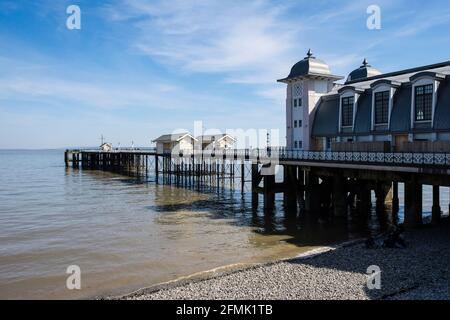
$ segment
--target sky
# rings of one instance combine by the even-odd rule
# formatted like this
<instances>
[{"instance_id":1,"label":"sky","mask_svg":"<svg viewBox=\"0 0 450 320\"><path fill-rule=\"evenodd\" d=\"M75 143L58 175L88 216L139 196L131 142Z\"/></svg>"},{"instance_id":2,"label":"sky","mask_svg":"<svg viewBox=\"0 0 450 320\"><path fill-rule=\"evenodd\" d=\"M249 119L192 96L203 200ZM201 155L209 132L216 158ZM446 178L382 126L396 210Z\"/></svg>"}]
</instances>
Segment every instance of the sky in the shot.
<instances>
[{"instance_id":1,"label":"sky","mask_svg":"<svg viewBox=\"0 0 450 320\"><path fill-rule=\"evenodd\" d=\"M309 48L321 59L328 63L333 74L346 76L366 58L372 66L383 72L393 71L450 60L450 5L449 1L418 1L372 0L368 1L238 0L83 0L0 0L0 148L58 148L100 145L100 135L115 145L151 146L151 140L162 134L183 130L193 131L195 121L202 121L206 134L214 130L280 130L279 143L283 144L285 139L285 84L275 81L287 76L293 64L302 59ZM81 29L70 30L66 26L66 8L75 4L81 9ZM375 4L381 9L381 29L367 29L367 6Z\"/></svg>"}]
</instances>

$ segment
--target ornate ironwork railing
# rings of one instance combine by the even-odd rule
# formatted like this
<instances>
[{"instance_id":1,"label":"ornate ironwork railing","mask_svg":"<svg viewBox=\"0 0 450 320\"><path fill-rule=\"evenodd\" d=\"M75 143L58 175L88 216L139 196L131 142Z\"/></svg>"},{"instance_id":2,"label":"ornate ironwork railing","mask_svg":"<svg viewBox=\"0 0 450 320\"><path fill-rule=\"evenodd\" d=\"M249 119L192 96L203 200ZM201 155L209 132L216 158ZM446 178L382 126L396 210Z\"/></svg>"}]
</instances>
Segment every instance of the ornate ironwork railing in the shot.
<instances>
[{"instance_id":1,"label":"ornate ironwork railing","mask_svg":"<svg viewBox=\"0 0 450 320\"><path fill-rule=\"evenodd\" d=\"M185 158L191 157L207 159L209 158L235 160L236 159L274 161L293 161L316 162L343 163L385 165L434 166L450 167L450 153L417 153L373 152L335 152L309 151L291 150L283 148L269 148L267 149L238 149L216 150L180 150L169 152L164 152L160 155L164 156L181 157ZM122 148L120 149L114 149L109 152L118 152L152 154L158 154L156 148ZM76 152L104 152L98 149L80 149Z\"/></svg>"},{"instance_id":2,"label":"ornate ironwork railing","mask_svg":"<svg viewBox=\"0 0 450 320\"><path fill-rule=\"evenodd\" d=\"M337 163L372 164L377 165L409 165L416 166L421 165L446 166L450 166L450 153L404 153L366 152L334 152L306 151L282 149L233 149L231 150L201 151L186 150L171 154L183 157L191 157L189 156L208 158L239 159L243 158L247 159L290 161L324 162Z\"/></svg>"}]
</instances>

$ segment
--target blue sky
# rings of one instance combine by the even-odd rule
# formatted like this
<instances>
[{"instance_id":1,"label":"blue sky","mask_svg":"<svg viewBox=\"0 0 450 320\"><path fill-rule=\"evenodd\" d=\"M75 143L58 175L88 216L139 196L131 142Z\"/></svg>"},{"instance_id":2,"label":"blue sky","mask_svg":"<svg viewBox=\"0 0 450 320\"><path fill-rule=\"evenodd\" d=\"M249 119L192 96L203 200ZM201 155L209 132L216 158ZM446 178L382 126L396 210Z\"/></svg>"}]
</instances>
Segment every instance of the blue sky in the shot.
<instances>
[{"instance_id":1,"label":"blue sky","mask_svg":"<svg viewBox=\"0 0 450 320\"><path fill-rule=\"evenodd\" d=\"M450 4L446 1L357 1L274 1L140 0L72 1L44 0L38 1L0 0L0 148L50 148L99 145L101 133L113 144L150 146L150 140L161 134L182 128L192 131L194 120L203 121L205 129L280 129L283 141L285 124L284 105L285 85L275 82L280 78L285 77L293 64L304 57L308 48L329 64L333 73L345 76L360 65L365 56L374 67L385 72L450 60ZM66 7L73 3L81 8L81 30L67 30L66 25ZM367 8L372 3L381 7L382 30L370 30L366 28Z\"/></svg>"}]
</instances>

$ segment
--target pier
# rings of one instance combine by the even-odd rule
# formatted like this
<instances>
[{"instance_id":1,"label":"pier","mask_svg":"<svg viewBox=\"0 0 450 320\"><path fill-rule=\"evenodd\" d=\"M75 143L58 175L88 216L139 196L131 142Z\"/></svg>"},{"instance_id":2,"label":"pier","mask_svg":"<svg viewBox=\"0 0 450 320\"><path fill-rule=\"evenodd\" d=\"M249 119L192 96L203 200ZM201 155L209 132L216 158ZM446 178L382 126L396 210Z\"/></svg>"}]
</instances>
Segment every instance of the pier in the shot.
<instances>
[{"instance_id":1,"label":"pier","mask_svg":"<svg viewBox=\"0 0 450 320\"><path fill-rule=\"evenodd\" d=\"M243 194L247 183L251 186L252 204L257 207L259 200L259 195L262 194L264 210L274 209L275 193L282 193L285 207L298 208L319 214L323 212L337 216L346 216L348 205L354 206L360 214L369 214L370 209L374 204L377 211L383 211L387 203L391 203L393 215L397 214L400 206L398 192L398 183L404 183L405 187L404 203L405 213L404 225L408 227L416 227L422 225L422 193L423 185L433 185L432 224L438 224L441 218L442 212L440 205L440 188L450 187L450 154L442 153L403 153L294 151L281 148L220 150L214 151L188 150L166 153L149 148L104 151L98 150L66 150L64 158L67 167L108 171L138 177L154 177L153 183L169 182L182 186L197 185L210 181L218 182L227 180L233 186L236 179ZM282 168L283 182L276 182L276 170ZM372 204L371 195L374 191L376 202Z\"/></svg>"}]
</instances>

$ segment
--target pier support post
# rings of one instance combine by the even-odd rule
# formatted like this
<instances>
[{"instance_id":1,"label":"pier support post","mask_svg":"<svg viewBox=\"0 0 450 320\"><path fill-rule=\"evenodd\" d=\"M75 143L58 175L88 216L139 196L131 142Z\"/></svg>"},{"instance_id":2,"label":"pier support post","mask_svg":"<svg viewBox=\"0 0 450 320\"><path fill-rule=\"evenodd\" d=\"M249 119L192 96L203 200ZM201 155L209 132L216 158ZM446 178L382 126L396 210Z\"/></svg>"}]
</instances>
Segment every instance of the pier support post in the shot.
<instances>
[{"instance_id":1,"label":"pier support post","mask_svg":"<svg viewBox=\"0 0 450 320\"><path fill-rule=\"evenodd\" d=\"M399 211L399 205L398 186L398 182L394 181L392 187L392 213L395 215L397 215Z\"/></svg>"},{"instance_id":2,"label":"pier support post","mask_svg":"<svg viewBox=\"0 0 450 320\"><path fill-rule=\"evenodd\" d=\"M375 192L376 200L376 209L377 213L383 213L385 210L385 205L386 203L391 201L392 197L392 196L388 197L391 187L390 183L389 183L378 181L376 184Z\"/></svg>"},{"instance_id":3,"label":"pier support post","mask_svg":"<svg viewBox=\"0 0 450 320\"><path fill-rule=\"evenodd\" d=\"M357 184L358 185L358 189L356 193L357 197L357 202L356 202L358 213L364 216L369 216L372 205L371 200L371 189L369 185L369 182L364 180L360 180Z\"/></svg>"},{"instance_id":4,"label":"pier support post","mask_svg":"<svg viewBox=\"0 0 450 320\"><path fill-rule=\"evenodd\" d=\"M334 216L339 217L343 217L347 215L347 191L346 180L344 177L336 176L333 179L333 210Z\"/></svg>"},{"instance_id":5,"label":"pier support post","mask_svg":"<svg viewBox=\"0 0 450 320\"><path fill-rule=\"evenodd\" d=\"M405 226L411 228L419 226L422 224L422 185L415 181L410 182L405 182L405 217L404 222Z\"/></svg>"},{"instance_id":6,"label":"pier support post","mask_svg":"<svg viewBox=\"0 0 450 320\"><path fill-rule=\"evenodd\" d=\"M300 209L303 210L305 209L305 196L304 198L305 190L305 174L302 168L303 167L297 167L297 198L298 204Z\"/></svg>"},{"instance_id":7,"label":"pier support post","mask_svg":"<svg viewBox=\"0 0 450 320\"><path fill-rule=\"evenodd\" d=\"M434 224L438 224L440 221L441 216L440 197L440 187L437 185L433 185L433 196L432 215L432 223Z\"/></svg>"},{"instance_id":8,"label":"pier support post","mask_svg":"<svg viewBox=\"0 0 450 320\"><path fill-rule=\"evenodd\" d=\"M297 179L295 169L296 171L296 167L294 166L285 165L284 168L284 191L283 195L284 201L284 207L292 209L297 207L296 198Z\"/></svg>"},{"instance_id":9,"label":"pier support post","mask_svg":"<svg viewBox=\"0 0 450 320\"><path fill-rule=\"evenodd\" d=\"M264 177L263 175L264 183L263 187L264 191L264 210L269 210L269 211L273 209L275 204L275 171L271 164L270 164L262 166L264 167L260 170L264 170Z\"/></svg>"},{"instance_id":10,"label":"pier support post","mask_svg":"<svg viewBox=\"0 0 450 320\"><path fill-rule=\"evenodd\" d=\"M65 166L68 167L69 165L68 152L70 151L66 150L65 149L64 156Z\"/></svg>"},{"instance_id":11,"label":"pier support post","mask_svg":"<svg viewBox=\"0 0 450 320\"><path fill-rule=\"evenodd\" d=\"M379 223L382 228L388 225L388 221L386 213L386 204L393 201L392 200L391 182L377 181L375 189L376 201L376 211Z\"/></svg>"},{"instance_id":12,"label":"pier support post","mask_svg":"<svg viewBox=\"0 0 450 320\"><path fill-rule=\"evenodd\" d=\"M258 192L257 190L260 180L258 169L258 164L256 163L252 163L251 166L252 186L252 205L254 208L258 206Z\"/></svg>"},{"instance_id":13,"label":"pier support post","mask_svg":"<svg viewBox=\"0 0 450 320\"><path fill-rule=\"evenodd\" d=\"M320 198L319 181L319 177L314 173L310 171L309 171L304 174L306 174L305 185L306 189L305 200L305 208L307 211L314 212L318 213L320 209Z\"/></svg>"},{"instance_id":14,"label":"pier support post","mask_svg":"<svg viewBox=\"0 0 450 320\"><path fill-rule=\"evenodd\" d=\"M244 194L245 182L245 164L243 159L241 162L241 167L240 165L241 169L241 194Z\"/></svg>"},{"instance_id":15,"label":"pier support post","mask_svg":"<svg viewBox=\"0 0 450 320\"><path fill-rule=\"evenodd\" d=\"M159 175L159 160L158 155L155 155L155 180L158 185Z\"/></svg>"}]
</instances>

